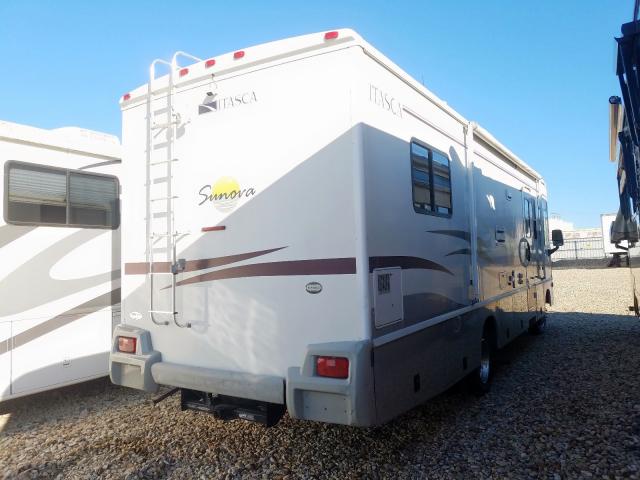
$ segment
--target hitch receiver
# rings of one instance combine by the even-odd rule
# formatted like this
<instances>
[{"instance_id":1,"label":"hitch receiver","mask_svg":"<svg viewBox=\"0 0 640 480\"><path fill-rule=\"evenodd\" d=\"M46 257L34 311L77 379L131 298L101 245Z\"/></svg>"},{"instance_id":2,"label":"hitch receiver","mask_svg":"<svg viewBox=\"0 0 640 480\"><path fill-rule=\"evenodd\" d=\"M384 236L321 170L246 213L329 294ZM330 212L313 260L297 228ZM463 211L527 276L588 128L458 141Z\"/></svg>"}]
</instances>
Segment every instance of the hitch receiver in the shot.
<instances>
[{"instance_id":1,"label":"hitch receiver","mask_svg":"<svg viewBox=\"0 0 640 480\"><path fill-rule=\"evenodd\" d=\"M211 414L216 418L225 421L239 419L256 422L268 427L276 425L283 415L285 411L284 405L215 394L187 389L181 389L181 410L196 410Z\"/></svg>"}]
</instances>

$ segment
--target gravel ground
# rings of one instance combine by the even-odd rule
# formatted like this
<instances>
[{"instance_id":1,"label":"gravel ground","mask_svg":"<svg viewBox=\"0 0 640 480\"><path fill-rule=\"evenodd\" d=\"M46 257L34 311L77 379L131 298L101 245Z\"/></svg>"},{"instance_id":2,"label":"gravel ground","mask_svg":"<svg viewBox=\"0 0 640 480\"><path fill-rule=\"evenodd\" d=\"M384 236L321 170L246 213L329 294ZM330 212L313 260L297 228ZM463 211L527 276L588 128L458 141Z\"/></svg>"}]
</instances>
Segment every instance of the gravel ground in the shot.
<instances>
[{"instance_id":1,"label":"gravel ground","mask_svg":"<svg viewBox=\"0 0 640 480\"><path fill-rule=\"evenodd\" d=\"M179 411L177 399L173 397L154 408L149 403L151 396L113 386L102 380L0 404L0 471L8 478L426 478L640 478L640 383L638 373L640 354L640 322L628 314L629 272L624 269L594 270L561 270L554 272L556 301L549 318L547 333L538 337L526 335L513 342L502 354L491 392L480 399L455 388L381 428L365 430L284 419L271 429L240 421L224 423L204 414Z\"/></svg>"}]
</instances>

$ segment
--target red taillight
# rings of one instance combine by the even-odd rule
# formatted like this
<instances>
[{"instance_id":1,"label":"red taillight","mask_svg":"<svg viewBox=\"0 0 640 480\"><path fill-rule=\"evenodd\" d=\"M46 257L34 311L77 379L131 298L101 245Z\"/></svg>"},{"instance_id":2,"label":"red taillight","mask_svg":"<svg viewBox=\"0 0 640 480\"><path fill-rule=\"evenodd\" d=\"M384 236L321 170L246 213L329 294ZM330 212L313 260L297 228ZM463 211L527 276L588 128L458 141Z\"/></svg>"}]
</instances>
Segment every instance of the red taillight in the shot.
<instances>
[{"instance_id":1,"label":"red taillight","mask_svg":"<svg viewBox=\"0 0 640 480\"><path fill-rule=\"evenodd\" d=\"M349 373L349 359L342 357L320 356L316 358L316 372L318 376L336 378L347 378Z\"/></svg>"},{"instance_id":2,"label":"red taillight","mask_svg":"<svg viewBox=\"0 0 640 480\"><path fill-rule=\"evenodd\" d=\"M179 76L182 77L188 74L189 73L189 69L187 68L182 68L179 72Z\"/></svg>"},{"instance_id":3,"label":"red taillight","mask_svg":"<svg viewBox=\"0 0 640 480\"><path fill-rule=\"evenodd\" d=\"M207 59L205 63L205 68L209 68L215 65L216 62L215 59Z\"/></svg>"},{"instance_id":4,"label":"red taillight","mask_svg":"<svg viewBox=\"0 0 640 480\"><path fill-rule=\"evenodd\" d=\"M131 94L130 93L126 93L122 96L122 100L124 101L128 101L131 97Z\"/></svg>"},{"instance_id":5,"label":"red taillight","mask_svg":"<svg viewBox=\"0 0 640 480\"><path fill-rule=\"evenodd\" d=\"M245 53L244 51L236 51L233 56L234 59L239 59L244 57Z\"/></svg>"},{"instance_id":6,"label":"red taillight","mask_svg":"<svg viewBox=\"0 0 640 480\"><path fill-rule=\"evenodd\" d=\"M329 31L331 32L326 32L324 35L324 39L326 40L330 40L335 39L338 37L339 33L338 31Z\"/></svg>"},{"instance_id":7,"label":"red taillight","mask_svg":"<svg viewBox=\"0 0 640 480\"><path fill-rule=\"evenodd\" d=\"M118 351L125 353L136 353L136 338L130 337L118 336Z\"/></svg>"}]
</instances>

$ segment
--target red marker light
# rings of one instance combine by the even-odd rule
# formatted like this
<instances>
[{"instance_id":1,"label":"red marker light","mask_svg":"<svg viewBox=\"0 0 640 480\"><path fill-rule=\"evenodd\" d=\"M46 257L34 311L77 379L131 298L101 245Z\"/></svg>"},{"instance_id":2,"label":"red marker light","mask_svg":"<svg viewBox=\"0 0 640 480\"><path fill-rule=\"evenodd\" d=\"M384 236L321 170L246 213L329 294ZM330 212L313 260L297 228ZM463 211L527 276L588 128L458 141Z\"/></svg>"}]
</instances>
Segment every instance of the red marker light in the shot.
<instances>
[{"instance_id":1,"label":"red marker light","mask_svg":"<svg viewBox=\"0 0 640 480\"><path fill-rule=\"evenodd\" d=\"M182 77L188 74L189 73L189 69L187 68L182 68L179 72L179 76Z\"/></svg>"},{"instance_id":2,"label":"red marker light","mask_svg":"<svg viewBox=\"0 0 640 480\"><path fill-rule=\"evenodd\" d=\"M215 65L216 62L215 59L207 59L205 63L205 68L209 68Z\"/></svg>"},{"instance_id":3,"label":"red marker light","mask_svg":"<svg viewBox=\"0 0 640 480\"><path fill-rule=\"evenodd\" d=\"M131 94L129 93L125 93L122 98L123 101L127 101L130 100L131 96Z\"/></svg>"},{"instance_id":4,"label":"red marker light","mask_svg":"<svg viewBox=\"0 0 640 480\"><path fill-rule=\"evenodd\" d=\"M316 372L318 376L336 378L347 379L349 372L349 359L342 357L320 356L316 358Z\"/></svg>"},{"instance_id":5,"label":"red marker light","mask_svg":"<svg viewBox=\"0 0 640 480\"><path fill-rule=\"evenodd\" d=\"M245 53L245 52L241 50L242 51L236 51L233 56L234 59L239 59L244 57Z\"/></svg>"},{"instance_id":6,"label":"red marker light","mask_svg":"<svg viewBox=\"0 0 640 480\"><path fill-rule=\"evenodd\" d=\"M339 33L338 31L329 31L331 32L326 32L324 35L324 39L326 40L330 40L335 39L338 37Z\"/></svg>"},{"instance_id":7,"label":"red marker light","mask_svg":"<svg viewBox=\"0 0 640 480\"><path fill-rule=\"evenodd\" d=\"M210 227L202 227L201 230L202 232L221 231L226 230L226 226L212 226Z\"/></svg>"},{"instance_id":8,"label":"red marker light","mask_svg":"<svg viewBox=\"0 0 640 480\"><path fill-rule=\"evenodd\" d=\"M130 337L118 336L118 351L125 353L136 353L136 342L137 344L136 338Z\"/></svg>"}]
</instances>

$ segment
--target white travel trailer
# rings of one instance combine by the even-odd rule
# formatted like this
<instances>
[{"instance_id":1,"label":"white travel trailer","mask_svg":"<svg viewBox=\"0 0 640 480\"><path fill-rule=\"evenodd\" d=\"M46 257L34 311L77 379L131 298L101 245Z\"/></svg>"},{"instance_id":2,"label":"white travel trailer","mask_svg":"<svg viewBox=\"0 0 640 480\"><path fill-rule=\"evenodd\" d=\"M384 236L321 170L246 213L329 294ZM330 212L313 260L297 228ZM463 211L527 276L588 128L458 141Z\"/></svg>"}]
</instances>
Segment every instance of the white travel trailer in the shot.
<instances>
[{"instance_id":1,"label":"white travel trailer","mask_svg":"<svg viewBox=\"0 0 640 480\"><path fill-rule=\"evenodd\" d=\"M117 137L77 128L47 130L0 121L0 161L4 178L0 186L3 215L0 221L0 352L0 401L107 375L111 335L115 324L119 322L120 282L119 185L116 175L120 167L120 145Z\"/></svg>"},{"instance_id":2,"label":"white travel trailer","mask_svg":"<svg viewBox=\"0 0 640 480\"><path fill-rule=\"evenodd\" d=\"M171 62L153 62L149 83L123 96L123 171L128 181L123 216L123 322L114 332L110 368L112 382L152 392L163 384L181 389L181 407L207 411L225 419L241 418L274 424L286 408L291 417L362 426L382 424L470 375L480 390L488 387L491 353L528 329L541 330L552 293L546 190L542 177L484 130L461 116L349 29L291 38L203 60L178 52ZM170 73L156 79L158 63L168 67ZM197 61L186 67L177 62L185 56Z\"/></svg>"}]
</instances>

